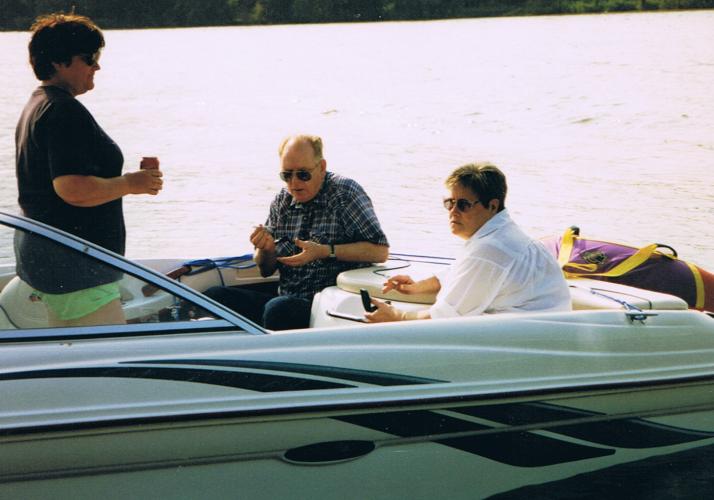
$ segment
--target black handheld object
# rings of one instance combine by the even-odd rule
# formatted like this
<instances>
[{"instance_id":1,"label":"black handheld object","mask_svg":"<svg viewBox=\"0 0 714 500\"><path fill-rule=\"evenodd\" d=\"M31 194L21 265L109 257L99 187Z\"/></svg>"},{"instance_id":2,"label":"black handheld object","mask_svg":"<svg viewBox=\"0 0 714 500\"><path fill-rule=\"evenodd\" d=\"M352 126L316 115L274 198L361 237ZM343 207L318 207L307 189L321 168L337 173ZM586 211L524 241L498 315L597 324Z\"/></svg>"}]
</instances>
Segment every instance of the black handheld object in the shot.
<instances>
[{"instance_id":1,"label":"black handheld object","mask_svg":"<svg viewBox=\"0 0 714 500\"><path fill-rule=\"evenodd\" d=\"M366 323L366 318L353 315L341 313L330 310L326 310L326 315L337 318L344 319L357 322Z\"/></svg>"},{"instance_id":2,"label":"black handheld object","mask_svg":"<svg viewBox=\"0 0 714 500\"><path fill-rule=\"evenodd\" d=\"M369 293L366 289L360 289L361 298L363 307L367 312L373 312L377 310L377 307L371 303L371 299Z\"/></svg>"}]
</instances>

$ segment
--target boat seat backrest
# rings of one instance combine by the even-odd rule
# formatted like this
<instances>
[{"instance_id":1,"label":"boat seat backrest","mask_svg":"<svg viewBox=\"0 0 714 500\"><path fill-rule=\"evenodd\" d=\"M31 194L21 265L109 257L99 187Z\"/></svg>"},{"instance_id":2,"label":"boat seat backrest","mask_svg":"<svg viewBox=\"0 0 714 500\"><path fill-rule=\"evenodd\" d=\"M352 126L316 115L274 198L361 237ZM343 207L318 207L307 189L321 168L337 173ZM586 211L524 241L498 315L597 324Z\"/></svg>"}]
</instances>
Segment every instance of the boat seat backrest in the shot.
<instances>
[{"instance_id":1,"label":"boat seat backrest","mask_svg":"<svg viewBox=\"0 0 714 500\"><path fill-rule=\"evenodd\" d=\"M2 306L0 306L0 331L4 330L8 330L15 329L16 327L9 319L8 315L7 315Z\"/></svg>"},{"instance_id":2,"label":"boat seat backrest","mask_svg":"<svg viewBox=\"0 0 714 500\"><path fill-rule=\"evenodd\" d=\"M27 328L48 328L49 322L46 307L41 301L32 300L33 288L18 277L14 277L0 292L0 307L7 317L9 322L16 328L24 329Z\"/></svg>"}]
</instances>

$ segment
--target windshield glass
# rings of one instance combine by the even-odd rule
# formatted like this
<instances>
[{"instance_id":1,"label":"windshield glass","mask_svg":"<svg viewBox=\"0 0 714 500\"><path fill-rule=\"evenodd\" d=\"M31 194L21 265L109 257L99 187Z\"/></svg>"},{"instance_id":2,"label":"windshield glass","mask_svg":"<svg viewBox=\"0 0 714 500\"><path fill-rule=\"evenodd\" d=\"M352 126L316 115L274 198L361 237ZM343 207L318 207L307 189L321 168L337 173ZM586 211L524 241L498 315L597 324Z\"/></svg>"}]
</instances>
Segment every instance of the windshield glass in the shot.
<instances>
[{"instance_id":1,"label":"windshield glass","mask_svg":"<svg viewBox=\"0 0 714 500\"><path fill-rule=\"evenodd\" d=\"M35 233L0 225L0 331L6 330L89 326L180 322L219 318L199 305L155 286L86 254Z\"/></svg>"}]
</instances>

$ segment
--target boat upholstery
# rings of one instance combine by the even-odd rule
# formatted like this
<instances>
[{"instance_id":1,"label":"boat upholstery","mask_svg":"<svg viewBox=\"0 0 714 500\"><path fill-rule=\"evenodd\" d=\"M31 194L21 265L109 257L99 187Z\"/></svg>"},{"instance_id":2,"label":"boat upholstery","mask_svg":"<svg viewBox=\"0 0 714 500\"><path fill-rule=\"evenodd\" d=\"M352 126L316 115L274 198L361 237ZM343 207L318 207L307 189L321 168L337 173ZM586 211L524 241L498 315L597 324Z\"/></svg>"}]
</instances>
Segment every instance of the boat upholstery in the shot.
<instances>
[{"instance_id":1,"label":"boat upholstery","mask_svg":"<svg viewBox=\"0 0 714 500\"><path fill-rule=\"evenodd\" d=\"M31 296L34 290L31 286L16 276L4 287L0 293L0 306L7 316L11 324L17 328L44 328L48 326L49 322L46 309L40 301L32 300Z\"/></svg>"},{"instance_id":2,"label":"boat upholstery","mask_svg":"<svg viewBox=\"0 0 714 500\"><path fill-rule=\"evenodd\" d=\"M32 299L33 288L16 276L0 291L0 310L7 318L8 329L15 328L23 329L46 328L50 325L46 307L40 300ZM119 284L123 311L126 319L139 321L146 317L156 313L160 310L173 304L173 296L163 291L159 291L149 296L143 296L142 287L147 283L126 274ZM0 330L6 324L3 320L3 314L0 312Z\"/></svg>"},{"instance_id":3,"label":"boat upholstery","mask_svg":"<svg viewBox=\"0 0 714 500\"><path fill-rule=\"evenodd\" d=\"M311 315L311 326L316 327L355 324L349 320L330 316L328 312L349 315L355 317L362 317L364 313L359 292L365 288L373 298L398 302L401 310L414 310L425 309L435 302L435 294L406 295L393 291L382 293L382 285L386 278L382 268L378 266L373 267L348 271L340 274L337 279L337 286L326 288L314 297ZM608 282L578 278L568 280L572 301L573 310L587 310L608 309L625 310L624 303L645 310L685 310L689 307L685 301L675 296ZM412 273L413 279L421 279L424 275L418 278ZM414 266L414 271L419 271L419 266Z\"/></svg>"},{"instance_id":4,"label":"boat upholstery","mask_svg":"<svg viewBox=\"0 0 714 500\"><path fill-rule=\"evenodd\" d=\"M382 293L382 287L386 277L396 273L386 274L387 270L380 266L371 267L343 272L337 277L337 286L327 288L317 295L313 303L311 322L311 326L322 326L351 323L350 321L326 316L328 311L362 317L364 313L359 294L360 289L366 289L372 297L399 303L399 308L405 310L417 310L426 308L435 301L435 294L406 295L393 291ZM645 310L685 310L689 307L685 301L675 296L614 283L582 278L568 279L572 301L573 310L613 309L620 310L625 308L624 303ZM425 266L421 263L410 266L410 274L415 280L423 278L438 272L439 268L432 265Z\"/></svg>"},{"instance_id":5,"label":"boat upholstery","mask_svg":"<svg viewBox=\"0 0 714 500\"><path fill-rule=\"evenodd\" d=\"M0 306L0 330L6 330L15 329L16 327L9 319L2 306Z\"/></svg>"},{"instance_id":6,"label":"boat upholstery","mask_svg":"<svg viewBox=\"0 0 714 500\"><path fill-rule=\"evenodd\" d=\"M338 288L345 291L359 294L360 289L366 289L372 297L388 300L419 304L433 304L435 300L435 294L423 294L407 295L394 291L383 293L382 288L387 276L380 274L385 272L383 267L379 266L373 266L367 268L357 269L344 272L339 274L336 281ZM409 274L415 281L422 279L434 274L434 272L424 272L426 269L430 271L438 270L438 268L431 267L425 268L420 264L413 269L421 272Z\"/></svg>"},{"instance_id":7,"label":"boat upholstery","mask_svg":"<svg viewBox=\"0 0 714 500\"><path fill-rule=\"evenodd\" d=\"M624 306L616 300L623 300L634 306L644 309L684 310L688 307L685 301L675 296L614 283L582 278L567 279L570 289L574 310L605 309L620 309ZM378 266L373 267L348 271L340 274L337 279L337 285L341 290L358 294L361 288L367 289L372 297L395 301L429 305L435 302L435 294L406 295L393 291L382 293L382 287L386 277L374 271L381 272Z\"/></svg>"}]
</instances>

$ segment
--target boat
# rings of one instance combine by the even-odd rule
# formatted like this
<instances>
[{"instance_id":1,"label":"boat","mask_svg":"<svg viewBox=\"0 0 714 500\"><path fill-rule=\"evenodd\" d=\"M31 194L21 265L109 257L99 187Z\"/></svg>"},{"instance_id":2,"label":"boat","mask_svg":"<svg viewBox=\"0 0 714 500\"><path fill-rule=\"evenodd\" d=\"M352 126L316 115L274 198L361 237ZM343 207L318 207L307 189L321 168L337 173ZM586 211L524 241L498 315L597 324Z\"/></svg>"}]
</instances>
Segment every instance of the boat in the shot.
<instances>
[{"instance_id":1,"label":"boat","mask_svg":"<svg viewBox=\"0 0 714 500\"><path fill-rule=\"evenodd\" d=\"M406 308L426 308L434 297L381 294L381 281L391 273L427 274L450 263L446 258L394 254L387 263L342 273L336 286L325 289L314 299L310 329L269 332L200 293L213 284L274 288L277 277L261 278L250 256L213 259L155 259L134 262L61 231L17 215L0 214L0 498L252 498L432 499L597 497L626 491L633 498L652 498L675 483L684 497L701 499L714 490L714 315L691 309L678 297L613 283L583 279L570 279L574 311L488 315L467 318L376 324L364 324L360 289ZM125 323L67 327L52 326L44 306L17 273L12 241L20 235L30 236L72 259L75 270L105 266L123 273L120 284Z\"/></svg>"}]
</instances>

